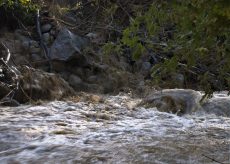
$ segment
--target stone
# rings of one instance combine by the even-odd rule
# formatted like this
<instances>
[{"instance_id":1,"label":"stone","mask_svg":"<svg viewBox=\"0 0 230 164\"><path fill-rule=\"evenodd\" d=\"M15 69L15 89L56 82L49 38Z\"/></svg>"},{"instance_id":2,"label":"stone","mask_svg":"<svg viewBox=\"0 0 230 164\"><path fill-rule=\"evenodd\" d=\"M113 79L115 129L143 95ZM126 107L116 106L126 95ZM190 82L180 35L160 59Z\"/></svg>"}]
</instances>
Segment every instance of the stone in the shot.
<instances>
[{"instance_id":1,"label":"stone","mask_svg":"<svg viewBox=\"0 0 230 164\"><path fill-rule=\"evenodd\" d=\"M105 64L102 64L94 63L93 67L94 65L94 71L97 72L106 72L107 69L108 71L109 67L109 66Z\"/></svg>"},{"instance_id":2,"label":"stone","mask_svg":"<svg viewBox=\"0 0 230 164\"><path fill-rule=\"evenodd\" d=\"M43 35L42 33L42 38L45 43L49 43L50 41L50 34L48 33L44 33Z\"/></svg>"},{"instance_id":3,"label":"stone","mask_svg":"<svg viewBox=\"0 0 230 164\"><path fill-rule=\"evenodd\" d=\"M227 93L226 95L222 97L214 97L208 100L203 104L202 105L202 110L206 112L206 113L213 114L217 115L218 116L230 117L230 96L227 96ZM215 96L215 94L213 95Z\"/></svg>"},{"instance_id":4,"label":"stone","mask_svg":"<svg viewBox=\"0 0 230 164\"><path fill-rule=\"evenodd\" d=\"M139 69L140 73L144 76L142 77L148 78L152 77L150 75L150 73L152 66L150 62L144 62L141 64L140 71Z\"/></svg>"},{"instance_id":5,"label":"stone","mask_svg":"<svg viewBox=\"0 0 230 164\"><path fill-rule=\"evenodd\" d=\"M52 27L52 25L50 24L45 24L41 26L41 31L42 33L46 33L50 31Z\"/></svg>"},{"instance_id":6,"label":"stone","mask_svg":"<svg viewBox=\"0 0 230 164\"><path fill-rule=\"evenodd\" d=\"M56 35L56 32L53 28L50 32L51 35L54 36Z\"/></svg>"},{"instance_id":7,"label":"stone","mask_svg":"<svg viewBox=\"0 0 230 164\"><path fill-rule=\"evenodd\" d=\"M42 59L42 57L40 55L36 54L31 54L31 59L34 61L41 61Z\"/></svg>"},{"instance_id":8,"label":"stone","mask_svg":"<svg viewBox=\"0 0 230 164\"><path fill-rule=\"evenodd\" d=\"M190 89L163 89L165 90L155 92L151 94L144 99L141 104L147 105L149 107L156 107L159 111L164 112L170 112L178 114L185 114L194 112L201 108L200 103L200 101L202 97L201 93Z\"/></svg>"},{"instance_id":9,"label":"stone","mask_svg":"<svg viewBox=\"0 0 230 164\"><path fill-rule=\"evenodd\" d=\"M30 50L29 50L31 54L34 54L42 52L41 51L41 49L36 47L30 47Z\"/></svg>"},{"instance_id":10,"label":"stone","mask_svg":"<svg viewBox=\"0 0 230 164\"><path fill-rule=\"evenodd\" d=\"M86 80L90 83L96 83L98 78L97 76L93 75L91 76Z\"/></svg>"},{"instance_id":11,"label":"stone","mask_svg":"<svg viewBox=\"0 0 230 164\"><path fill-rule=\"evenodd\" d=\"M25 50L29 50L30 46L30 42L28 41L24 41L22 42L22 46Z\"/></svg>"},{"instance_id":12,"label":"stone","mask_svg":"<svg viewBox=\"0 0 230 164\"><path fill-rule=\"evenodd\" d=\"M175 87L179 88L183 88L184 87L184 83L185 79L183 74L177 73L172 75L172 79L174 83Z\"/></svg>"},{"instance_id":13,"label":"stone","mask_svg":"<svg viewBox=\"0 0 230 164\"><path fill-rule=\"evenodd\" d=\"M76 90L82 90L83 88L82 89L83 83L83 82L81 78L76 75L72 74L72 76L71 74L68 80L68 81L70 85L71 86Z\"/></svg>"},{"instance_id":14,"label":"stone","mask_svg":"<svg viewBox=\"0 0 230 164\"><path fill-rule=\"evenodd\" d=\"M143 72L150 71L150 70L152 67L150 62L143 62L142 64L141 71Z\"/></svg>"},{"instance_id":15,"label":"stone","mask_svg":"<svg viewBox=\"0 0 230 164\"><path fill-rule=\"evenodd\" d=\"M82 63L86 62L87 63L86 57L81 53L81 50L88 45L87 39L86 39L74 34L67 29L68 28L63 28L59 33L57 37L53 43L50 50L51 59L53 60L57 60L66 61L76 59L74 60L81 61L77 64L84 62Z\"/></svg>"},{"instance_id":16,"label":"stone","mask_svg":"<svg viewBox=\"0 0 230 164\"><path fill-rule=\"evenodd\" d=\"M30 40L29 45L30 47L34 47L39 48L40 46L38 42L33 40Z\"/></svg>"}]
</instances>

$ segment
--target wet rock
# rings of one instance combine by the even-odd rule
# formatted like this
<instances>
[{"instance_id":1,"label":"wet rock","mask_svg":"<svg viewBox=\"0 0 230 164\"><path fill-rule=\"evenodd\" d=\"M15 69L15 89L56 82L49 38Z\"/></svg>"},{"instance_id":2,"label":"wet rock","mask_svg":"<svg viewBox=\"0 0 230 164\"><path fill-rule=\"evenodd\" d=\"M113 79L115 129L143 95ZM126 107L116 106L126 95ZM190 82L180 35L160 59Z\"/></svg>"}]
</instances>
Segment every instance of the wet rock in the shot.
<instances>
[{"instance_id":1,"label":"wet rock","mask_svg":"<svg viewBox=\"0 0 230 164\"><path fill-rule=\"evenodd\" d=\"M44 33L49 32L51 30L52 26L51 24L45 24L41 26L41 32Z\"/></svg>"},{"instance_id":2,"label":"wet rock","mask_svg":"<svg viewBox=\"0 0 230 164\"><path fill-rule=\"evenodd\" d=\"M230 117L230 97L226 97L228 96L224 97L216 97L212 98L203 104L202 107L203 111L205 111L207 113L212 114L216 114L218 116L225 116Z\"/></svg>"},{"instance_id":3,"label":"wet rock","mask_svg":"<svg viewBox=\"0 0 230 164\"><path fill-rule=\"evenodd\" d=\"M183 89L164 89L166 90L158 91L156 92L151 94L144 99L141 104L143 104L149 107L157 107L158 110L164 112L170 112L180 114L184 114L194 112L201 108L200 105L199 101L200 101L202 97L201 93L193 90L187 89L189 90Z\"/></svg>"},{"instance_id":4,"label":"wet rock","mask_svg":"<svg viewBox=\"0 0 230 164\"><path fill-rule=\"evenodd\" d=\"M81 54L81 50L85 47L87 46L87 40L81 37L76 35L71 32L66 28L63 28L59 33L56 39L51 47L50 52L52 61L53 60L57 60L66 61L74 59L78 60L82 62L86 62L86 60L85 56Z\"/></svg>"},{"instance_id":5,"label":"wet rock","mask_svg":"<svg viewBox=\"0 0 230 164\"><path fill-rule=\"evenodd\" d=\"M20 82L21 90L19 90L16 94L15 99L22 103L33 100L35 101L38 100L57 100L67 96L72 95L74 94L74 90L69 86L67 82L57 75L53 74L54 73L49 73L27 67L23 67L19 69L21 70Z\"/></svg>"}]
</instances>

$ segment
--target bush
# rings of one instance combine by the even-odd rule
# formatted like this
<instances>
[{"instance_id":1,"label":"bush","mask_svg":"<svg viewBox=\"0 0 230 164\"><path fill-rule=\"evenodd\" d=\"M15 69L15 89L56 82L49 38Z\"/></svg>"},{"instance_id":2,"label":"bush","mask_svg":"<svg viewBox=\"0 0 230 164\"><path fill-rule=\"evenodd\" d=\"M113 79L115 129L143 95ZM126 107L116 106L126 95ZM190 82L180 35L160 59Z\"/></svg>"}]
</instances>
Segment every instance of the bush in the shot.
<instances>
[{"instance_id":1,"label":"bush","mask_svg":"<svg viewBox=\"0 0 230 164\"><path fill-rule=\"evenodd\" d=\"M136 17L129 27L124 30L122 41L124 45L129 46L132 51L133 59L137 59L141 55L146 52L161 52L161 54L174 54L172 55L162 55L160 56L163 62L160 62L153 67L153 73L152 75L155 82L159 84L162 83L162 79L166 80L169 75L177 72L182 73L186 76L187 84L195 83L198 89L204 90L206 93L210 94L214 91L223 90L229 90L230 86L230 20L230 0L220 0L216 1L204 0L200 1L196 0L189 0L185 1L177 0L172 1L155 1L151 6L148 11Z\"/></svg>"},{"instance_id":2,"label":"bush","mask_svg":"<svg viewBox=\"0 0 230 164\"><path fill-rule=\"evenodd\" d=\"M30 25L34 24L34 15L38 6L34 4L29 0L0 0L0 12L1 16L0 25L3 26L7 26L11 29L13 30L13 29L17 28L22 25Z\"/></svg>"}]
</instances>

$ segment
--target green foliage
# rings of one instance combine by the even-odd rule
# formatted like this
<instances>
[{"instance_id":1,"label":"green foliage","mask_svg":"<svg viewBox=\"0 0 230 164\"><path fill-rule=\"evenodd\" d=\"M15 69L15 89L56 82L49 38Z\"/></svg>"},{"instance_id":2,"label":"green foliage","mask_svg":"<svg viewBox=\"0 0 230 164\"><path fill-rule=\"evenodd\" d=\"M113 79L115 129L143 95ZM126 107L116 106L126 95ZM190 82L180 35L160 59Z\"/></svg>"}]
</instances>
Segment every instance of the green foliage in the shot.
<instances>
[{"instance_id":1,"label":"green foliage","mask_svg":"<svg viewBox=\"0 0 230 164\"><path fill-rule=\"evenodd\" d=\"M121 45L112 43L113 42L108 42L110 43L106 43L102 48L103 54L106 55L117 54L121 54L122 52Z\"/></svg>"},{"instance_id":2,"label":"green foliage","mask_svg":"<svg viewBox=\"0 0 230 164\"><path fill-rule=\"evenodd\" d=\"M198 88L210 93L215 90L229 90L230 62L230 0L224 0L215 1L205 0L187 0L185 1L177 0L171 1L155 1L151 6L147 12L135 18L128 28L124 30L123 34L122 43L127 46L132 50L134 59L136 59L147 50L158 51L165 53L172 52L174 56L164 60L164 62L158 64L153 67L153 77L160 83L160 77L164 77L172 73L179 72L183 72L187 73L196 68L195 71L197 78L193 82L197 83ZM181 67L181 64L185 65L186 67Z\"/></svg>"},{"instance_id":3,"label":"green foliage","mask_svg":"<svg viewBox=\"0 0 230 164\"><path fill-rule=\"evenodd\" d=\"M0 6L1 12L2 12L4 17L7 17L4 19L8 19L15 20L15 18L17 22L11 22L14 23L19 23L20 20L20 23L29 24L33 24L34 20L33 18L36 10L37 10L38 6L31 2L31 0L0 0Z\"/></svg>"}]
</instances>

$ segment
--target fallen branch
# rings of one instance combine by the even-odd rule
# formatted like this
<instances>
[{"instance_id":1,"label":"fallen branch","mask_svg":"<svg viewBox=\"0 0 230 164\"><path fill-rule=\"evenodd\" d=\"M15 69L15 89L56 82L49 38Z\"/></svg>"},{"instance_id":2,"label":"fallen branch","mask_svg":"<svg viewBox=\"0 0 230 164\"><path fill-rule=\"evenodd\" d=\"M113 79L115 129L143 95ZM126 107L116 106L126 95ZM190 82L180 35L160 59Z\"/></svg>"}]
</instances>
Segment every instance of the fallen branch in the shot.
<instances>
[{"instance_id":1,"label":"fallen branch","mask_svg":"<svg viewBox=\"0 0 230 164\"><path fill-rule=\"evenodd\" d=\"M11 57L11 54L9 50L5 44L3 42L2 44L5 49L6 49L7 53L5 60L4 58L1 58L0 60L1 78L0 85L1 87L6 89L10 91L4 96L0 100L0 104L7 102L12 102L14 101L13 98L16 90L18 90L19 82L19 76L17 72L17 71L20 72L14 67L10 67L8 64L9 61Z\"/></svg>"},{"instance_id":2,"label":"fallen branch","mask_svg":"<svg viewBox=\"0 0 230 164\"><path fill-rule=\"evenodd\" d=\"M221 164L225 164L223 163L218 161L206 155L203 154L201 155L213 161L214 162Z\"/></svg>"}]
</instances>

